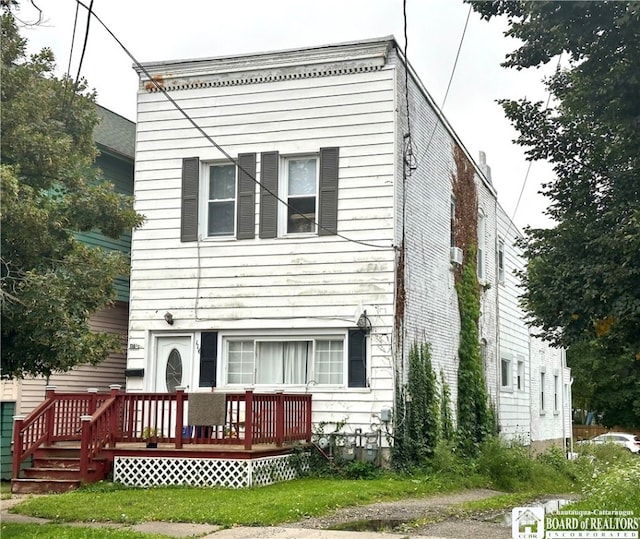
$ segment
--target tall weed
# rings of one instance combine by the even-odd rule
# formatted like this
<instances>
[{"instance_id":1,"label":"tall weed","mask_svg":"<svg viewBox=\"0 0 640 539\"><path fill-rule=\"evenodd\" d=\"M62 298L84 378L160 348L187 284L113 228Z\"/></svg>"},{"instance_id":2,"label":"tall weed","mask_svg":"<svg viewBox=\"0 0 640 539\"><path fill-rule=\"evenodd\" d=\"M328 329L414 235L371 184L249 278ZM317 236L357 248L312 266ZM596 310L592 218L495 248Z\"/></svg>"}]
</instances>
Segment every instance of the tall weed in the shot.
<instances>
[{"instance_id":1,"label":"tall weed","mask_svg":"<svg viewBox=\"0 0 640 539\"><path fill-rule=\"evenodd\" d=\"M560 464L559 457L565 455L559 455L553 450L545 455L537 458L532 458L528 447L516 441L508 441L495 437L488 440L483 444L477 465L478 471L487 477L495 488L510 492L519 491L532 491L552 493L572 491L575 487L574 480L569 472L569 465Z\"/></svg>"}]
</instances>

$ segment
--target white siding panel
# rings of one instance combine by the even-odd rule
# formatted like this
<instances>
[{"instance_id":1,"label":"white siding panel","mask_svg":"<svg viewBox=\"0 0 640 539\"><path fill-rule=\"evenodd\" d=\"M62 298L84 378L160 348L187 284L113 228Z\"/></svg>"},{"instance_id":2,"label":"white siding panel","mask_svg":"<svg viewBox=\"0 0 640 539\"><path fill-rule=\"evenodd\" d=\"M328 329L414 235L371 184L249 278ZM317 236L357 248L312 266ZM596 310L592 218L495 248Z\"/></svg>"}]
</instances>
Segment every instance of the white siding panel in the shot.
<instances>
[{"instance_id":1,"label":"white siding panel","mask_svg":"<svg viewBox=\"0 0 640 539\"><path fill-rule=\"evenodd\" d=\"M96 387L102 391L106 391L111 384L125 385L124 371L126 366L126 356L125 351L127 338L128 310L126 303L117 302L114 306L96 313L92 318L90 324L92 329L96 331L121 334L123 346L121 352L112 354L104 361L96 366L80 365L65 373L52 374L48 383L55 386L57 391L66 392L83 392L92 387ZM20 414L28 414L44 400L45 394L46 379L42 377L25 379L21 381L20 398L17 408Z\"/></svg>"},{"instance_id":2,"label":"white siding panel","mask_svg":"<svg viewBox=\"0 0 640 539\"><path fill-rule=\"evenodd\" d=\"M205 131L234 158L241 152L257 153L257 179L260 180L260 152L276 150L283 156L300 153L318 153L321 147L340 146L338 217L339 236L286 237L264 240L205 239L196 243L179 242L181 158L198 156L202 162L224 160L224 156L205 139L158 93L139 92L136 161L136 209L147 216L144 225L134 232L132 252L130 339L145 345L129 352L129 366L149 367L153 360L148 342L149 332L169 329L162 316L169 309L175 317L171 331L196 331L213 327L219 330L256 330L346 328L355 327L355 315L365 308L376 326L371 336L369 378L372 389L331 392L314 391L314 413L323 419L349 420L368 430L373 414L393 402L390 350L394 284L393 215L393 191L395 150L393 70L235 86L180 90L171 94ZM129 380L129 390L144 389L144 380ZM260 199L256 197L256 229ZM352 239L371 244L353 243Z\"/></svg>"}]
</instances>

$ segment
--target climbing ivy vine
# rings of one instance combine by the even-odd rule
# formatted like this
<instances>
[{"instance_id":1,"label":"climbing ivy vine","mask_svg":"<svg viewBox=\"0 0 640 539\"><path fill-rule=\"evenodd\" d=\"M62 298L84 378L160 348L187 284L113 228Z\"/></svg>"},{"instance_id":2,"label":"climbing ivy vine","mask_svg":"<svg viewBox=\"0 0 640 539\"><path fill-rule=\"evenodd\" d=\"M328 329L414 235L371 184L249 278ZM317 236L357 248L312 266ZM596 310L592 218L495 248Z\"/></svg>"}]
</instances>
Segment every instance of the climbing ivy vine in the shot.
<instances>
[{"instance_id":1,"label":"climbing ivy vine","mask_svg":"<svg viewBox=\"0 0 640 539\"><path fill-rule=\"evenodd\" d=\"M494 431L495 419L489 402L484 373L479 338L480 303L481 289L477 276L477 222L478 210L477 193L474 177L474 169L460 147L455 146L453 151L456 170L452 177L453 192L455 203L454 226L454 244L463 250L463 263L455 269L455 286L457 294L461 328L458 355L457 442L460 453L468 457L476 454L481 443Z\"/></svg>"}]
</instances>

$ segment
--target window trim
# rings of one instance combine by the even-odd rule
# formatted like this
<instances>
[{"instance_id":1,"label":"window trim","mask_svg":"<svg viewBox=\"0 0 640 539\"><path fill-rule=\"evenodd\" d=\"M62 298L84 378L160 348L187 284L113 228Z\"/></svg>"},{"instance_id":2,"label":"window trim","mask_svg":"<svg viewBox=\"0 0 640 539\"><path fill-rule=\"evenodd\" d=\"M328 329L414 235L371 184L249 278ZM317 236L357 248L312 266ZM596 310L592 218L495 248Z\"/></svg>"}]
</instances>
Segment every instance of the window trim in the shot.
<instances>
[{"instance_id":1,"label":"window trim","mask_svg":"<svg viewBox=\"0 0 640 539\"><path fill-rule=\"evenodd\" d=\"M483 282L487 279L486 256L486 215L483 209L478 210L477 227L477 255L476 259L477 267L477 276L479 281Z\"/></svg>"},{"instance_id":2,"label":"window trim","mask_svg":"<svg viewBox=\"0 0 640 539\"><path fill-rule=\"evenodd\" d=\"M202 200L201 205L203 218L201 225L201 237L213 240L233 238L237 237L238 205L238 167L233 163L226 161L211 161L202 163ZM211 169L217 167L224 167L222 166L234 167L235 186L233 202L234 203L233 222L233 232L229 234L219 234L209 235L209 208L212 201L210 198L210 181ZM232 199L220 199L218 200L228 201Z\"/></svg>"},{"instance_id":3,"label":"window trim","mask_svg":"<svg viewBox=\"0 0 640 539\"><path fill-rule=\"evenodd\" d=\"M543 367L540 371L539 384L539 399L540 415L546 415L545 400L546 378L546 373Z\"/></svg>"},{"instance_id":4,"label":"window trim","mask_svg":"<svg viewBox=\"0 0 640 539\"><path fill-rule=\"evenodd\" d=\"M500 374L500 389L503 391L513 391L513 359L508 355L502 355L500 365L501 365ZM505 371L505 363L506 365L506 373L507 377L505 381L504 377Z\"/></svg>"},{"instance_id":5,"label":"window trim","mask_svg":"<svg viewBox=\"0 0 640 539\"><path fill-rule=\"evenodd\" d=\"M499 284L505 284L505 242L502 237L498 237L497 262L498 276L498 280Z\"/></svg>"},{"instance_id":6,"label":"window trim","mask_svg":"<svg viewBox=\"0 0 640 539\"><path fill-rule=\"evenodd\" d=\"M516 386L517 390L522 391L526 391L525 374L525 363L524 359L518 359L517 364L517 375Z\"/></svg>"},{"instance_id":7,"label":"window trim","mask_svg":"<svg viewBox=\"0 0 640 539\"><path fill-rule=\"evenodd\" d=\"M308 153L310 154L296 154L281 156L279 177L283 180L280 182L278 195L281 200L286 202L286 204L280 203L278 205L277 219L278 237L291 237L314 236L318 235L319 211L320 166L320 158L319 154ZM315 189L314 193L315 203L315 212L312 219L313 230L302 232L289 232L288 227L289 195L288 191L289 185L289 163L296 160L309 160L314 159L316 164L315 171ZM302 198L304 197L293 197L296 198Z\"/></svg>"},{"instance_id":8,"label":"window trim","mask_svg":"<svg viewBox=\"0 0 640 539\"><path fill-rule=\"evenodd\" d=\"M331 391L341 390L368 389L366 381L368 377L368 341L365 339L365 385L349 387L349 330L319 329L313 331L295 330L272 332L259 332L238 331L220 333L219 360L219 373L220 387L232 388L245 387L258 387L262 389L306 389L310 388ZM281 383L259 384L255 382L255 354L253 366L254 370L251 382L229 383L228 356L228 343L234 341L253 341L255 350L256 343L270 341L274 342L313 341L313 355L312 370L307 377L307 381L303 384L287 384ZM342 382L337 384L318 384L315 379L316 357L315 358L316 341L325 341L327 340L341 340L343 344L343 359Z\"/></svg>"}]
</instances>

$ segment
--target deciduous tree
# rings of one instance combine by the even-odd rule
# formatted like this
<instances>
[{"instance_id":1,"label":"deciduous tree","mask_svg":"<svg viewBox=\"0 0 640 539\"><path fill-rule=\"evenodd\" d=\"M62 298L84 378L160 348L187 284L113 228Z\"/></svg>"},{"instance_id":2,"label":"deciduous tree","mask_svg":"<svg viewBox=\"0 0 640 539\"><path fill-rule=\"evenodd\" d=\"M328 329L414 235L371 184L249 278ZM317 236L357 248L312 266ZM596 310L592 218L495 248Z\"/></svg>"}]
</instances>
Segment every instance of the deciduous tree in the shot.
<instances>
[{"instance_id":1,"label":"deciduous tree","mask_svg":"<svg viewBox=\"0 0 640 539\"><path fill-rule=\"evenodd\" d=\"M97 152L93 139L93 130L98 120L93 93L87 91L84 81L77 87L68 79L59 79L54 76L54 59L50 50L45 49L29 58L25 57L26 40L21 37L11 12L6 9L2 16L1 79L2 110L1 123L1 235L2 377L7 378L63 372L80 363L95 364L105 359L110 352L123 347L119 337L90 331L89 320L92 314L112 301L115 296L114 278L128 272L128 261L122 254L89 247L76 240L76 233L94 229L114 238L140 223L140 216L133 211L130 199L115 192L112 185L104 181L94 162Z\"/></svg>"},{"instance_id":2,"label":"deciduous tree","mask_svg":"<svg viewBox=\"0 0 640 539\"><path fill-rule=\"evenodd\" d=\"M626 425L640 425L640 2L606 2L496 1L492 2L472 2L474 9L487 19L502 15L508 18L507 35L521 39L522 45L510 54L503 65L518 69L538 66L562 55L562 68L545 81L552 98L552 107L526 100L501 101L506 114L519 132L516 142L525 147L530 160L545 159L552 163L556 176L542 187L550 202L547 213L557 224L550 229L527 229L523 246L528 265L521 275L526 289L522 299L529 320L544 338L559 346L587 344L603 363L598 373L600 386L593 395L620 384L620 375L631 381L632 394L627 394L627 406L634 411L623 419Z\"/></svg>"}]
</instances>

